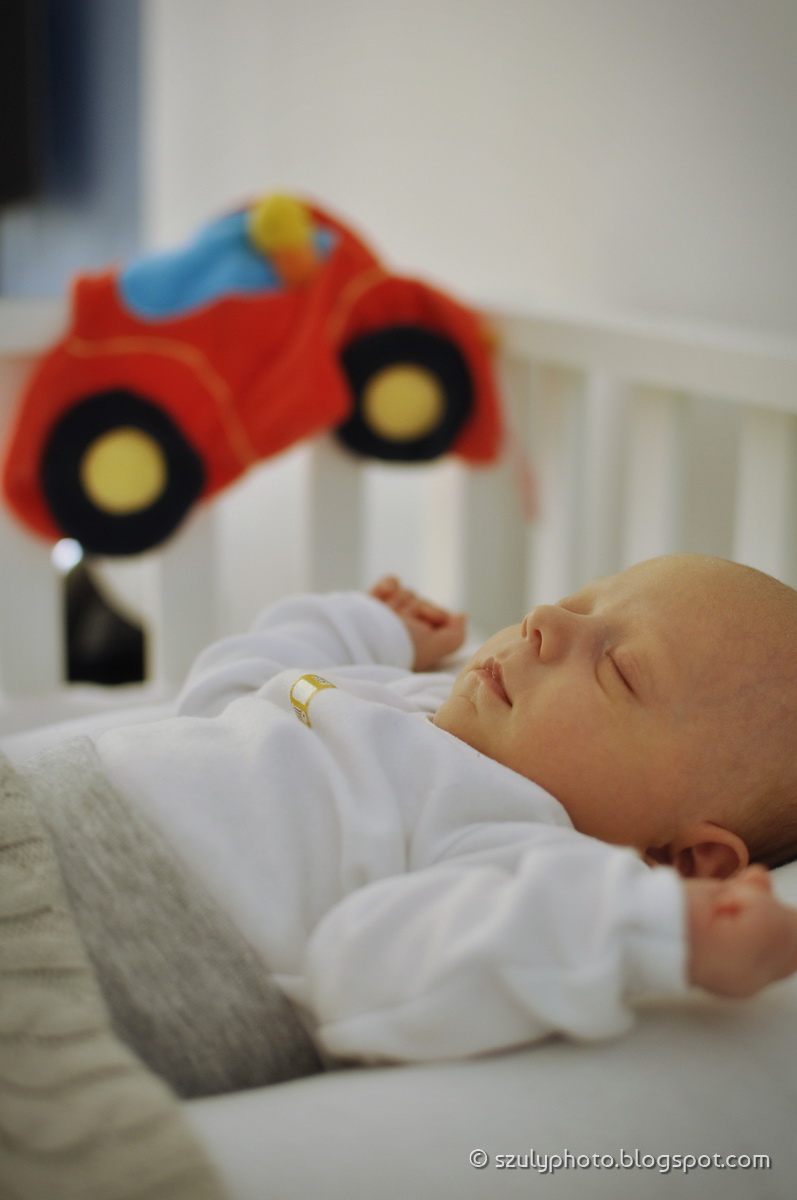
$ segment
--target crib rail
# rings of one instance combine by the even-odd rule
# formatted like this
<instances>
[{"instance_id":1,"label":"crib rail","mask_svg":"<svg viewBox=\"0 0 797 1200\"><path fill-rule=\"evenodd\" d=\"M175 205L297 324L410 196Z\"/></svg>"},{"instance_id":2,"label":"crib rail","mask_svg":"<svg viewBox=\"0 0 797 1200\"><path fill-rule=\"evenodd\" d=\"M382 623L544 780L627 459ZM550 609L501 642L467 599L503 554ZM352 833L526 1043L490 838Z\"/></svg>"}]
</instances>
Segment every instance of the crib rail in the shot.
<instances>
[{"instance_id":1,"label":"crib rail","mask_svg":"<svg viewBox=\"0 0 797 1200\"><path fill-rule=\"evenodd\" d=\"M500 363L511 429L511 451L497 468L472 471L450 460L422 466L390 467L353 458L330 438L291 451L261 466L212 504L200 509L164 548L128 563L104 567L106 584L145 618L149 632L149 676L160 686L177 685L199 645L247 623L263 603L302 588L360 587L389 569L448 604L468 610L478 631L508 624L535 602L565 594L597 574L606 574L645 557L680 550L714 553L755 565L795 585L795 422L797 418L797 342L630 321L496 311L491 315L499 338ZM0 514L0 687L13 701L61 689L64 671L62 581L47 544L26 534L5 512ZM0 436L35 355L56 336L65 314L60 303L1 300L0 305ZM522 459L532 463L538 512L531 522L523 515Z\"/></svg>"}]
</instances>

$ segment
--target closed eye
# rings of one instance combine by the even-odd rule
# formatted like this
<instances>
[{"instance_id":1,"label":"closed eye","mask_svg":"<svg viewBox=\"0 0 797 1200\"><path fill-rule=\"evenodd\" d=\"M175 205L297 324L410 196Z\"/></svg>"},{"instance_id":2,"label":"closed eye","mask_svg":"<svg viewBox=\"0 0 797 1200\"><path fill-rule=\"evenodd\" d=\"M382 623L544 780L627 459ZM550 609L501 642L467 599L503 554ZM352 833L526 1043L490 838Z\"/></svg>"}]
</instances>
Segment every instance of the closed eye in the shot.
<instances>
[{"instance_id":1,"label":"closed eye","mask_svg":"<svg viewBox=\"0 0 797 1200\"><path fill-rule=\"evenodd\" d=\"M626 674L612 655L608 655L609 660L617 676L629 693L635 694L634 689L629 680Z\"/></svg>"}]
</instances>

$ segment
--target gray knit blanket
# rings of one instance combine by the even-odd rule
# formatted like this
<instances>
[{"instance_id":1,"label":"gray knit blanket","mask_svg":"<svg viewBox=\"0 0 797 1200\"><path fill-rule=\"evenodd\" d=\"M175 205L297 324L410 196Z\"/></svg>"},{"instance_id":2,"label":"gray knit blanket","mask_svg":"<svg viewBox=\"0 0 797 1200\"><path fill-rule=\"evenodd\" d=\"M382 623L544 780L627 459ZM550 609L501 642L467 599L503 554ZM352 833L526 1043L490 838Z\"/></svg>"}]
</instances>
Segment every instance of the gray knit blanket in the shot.
<instances>
[{"instance_id":1,"label":"gray knit blanket","mask_svg":"<svg viewBox=\"0 0 797 1200\"><path fill-rule=\"evenodd\" d=\"M89 740L76 739L19 772L0 754L0 1195L5 1200L217 1200L224 1194L202 1149L182 1117L179 1099L278 1081L320 1069L318 1057L295 1014L246 943L150 829L106 783Z\"/></svg>"}]
</instances>

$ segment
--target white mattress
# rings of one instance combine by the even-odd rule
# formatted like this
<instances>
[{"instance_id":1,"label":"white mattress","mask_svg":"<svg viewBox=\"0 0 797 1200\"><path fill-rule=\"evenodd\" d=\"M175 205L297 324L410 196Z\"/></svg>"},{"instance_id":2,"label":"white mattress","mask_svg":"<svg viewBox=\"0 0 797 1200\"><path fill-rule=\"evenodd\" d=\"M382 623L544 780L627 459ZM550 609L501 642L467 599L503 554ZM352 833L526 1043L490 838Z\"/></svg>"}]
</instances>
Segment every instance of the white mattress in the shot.
<instances>
[{"instance_id":1,"label":"white mattress","mask_svg":"<svg viewBox=\"0 0 797 1200\"><path fill-rule=\"evenodd\" d=\"M797 983L790 981L743 1005L698 998L685 1004L646 1012L630 1036L601 1045L573 1045L558 1041L480 1061L342 1072L233 1096L191 1102L184 1107L189 1118L217 1164L235 1200L284 1200L310 1196L333 1200L406 1200L410 1197L449 1197L463 1200L544 1195L549 1198L604 1200L666 1196L721 1200L793 1197L797 1172L797 1147L794 1133L797 1110ZM769 1155L771 1167L714 1165L714 1155L744 1164L746 1156ZM550 1174L542 1169L557 1154L570 1165ZM695 1157L694 1168L668 1167L677 1155ZM502 1166L500 1156L517 1155L530 1166ZM490 1157L484 1168L469 1165L474 1150ZM791 870L787 889L797 902L797 876Z\"/></svg>"},{"instance_id":2,"label":"white mattress","mask_svg":"<svg viewBox=\"0 0 797 1200\"><path fill-rule=\"evenodd\" d=\"M633 1033L611 1043L580 1045L559 1041L476 1061L408 1067L347 1070L245 1093L185 1103L185 1112L227 1184L231 1200L276 1200L320 1197L324 1200L405 1200L409 1197L470 1199L537 1196L605 1200L696 1196L703 1200L785 1200L794 1196L797 1166L797 981L794 977L748 1003L725 1002L698 995L685 1002L646 1009ZM115 722L150 719L169 709L163 703L102 714L6 737L0 746L17 763L68 734L97 732ZM774 873L776 889L797 905L797 862ZM739 1156L739 1165L718 1165L713 1157ZM770 1167L753 1167L753 1155L769 1155ZM489 1157L485 1166L470 1165L474 1150ZM559 1170L544 1170L553 1155L565 1160ZM696 1160L685 1174L684 1155Z\"/></svg>"}]
</instances>

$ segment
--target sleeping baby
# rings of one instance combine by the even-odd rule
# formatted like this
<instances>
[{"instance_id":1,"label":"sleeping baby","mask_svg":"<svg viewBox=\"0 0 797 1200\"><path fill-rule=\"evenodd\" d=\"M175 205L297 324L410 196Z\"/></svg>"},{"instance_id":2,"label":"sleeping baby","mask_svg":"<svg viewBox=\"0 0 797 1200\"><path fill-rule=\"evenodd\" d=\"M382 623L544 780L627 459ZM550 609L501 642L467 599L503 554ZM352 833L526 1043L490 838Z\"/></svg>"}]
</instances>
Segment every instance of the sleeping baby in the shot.
<instances>
[{"instance_id":1,"label":"sleeping baby","mask_svg":"<svg viewBox=\"0 0 797 1200\"><path fill-rule=\"evenodd\" d=\"M797 970L797 912L775 899L766 870L797 854L797 593L760 572L718 559L684 555L650 560L535 610L485 642L455 677L435 667L464 643L465 619L430 604L388 577L365 594L302 596L270 608L247 634L219 641L200 655L183 689L175 716L69 742L26 771L58 856L67 891L118 1033L183 1096L225 1090L315 1069L320 1061L415 1061L475 1055L562 1034L575 1039L607 1038L630 1028L637 1002L646 995L680 996L694 984L722 996L745 997ZM280 1041L291 1048L277 1069L271 1051Z\"/></svg>"}]
</instances>

